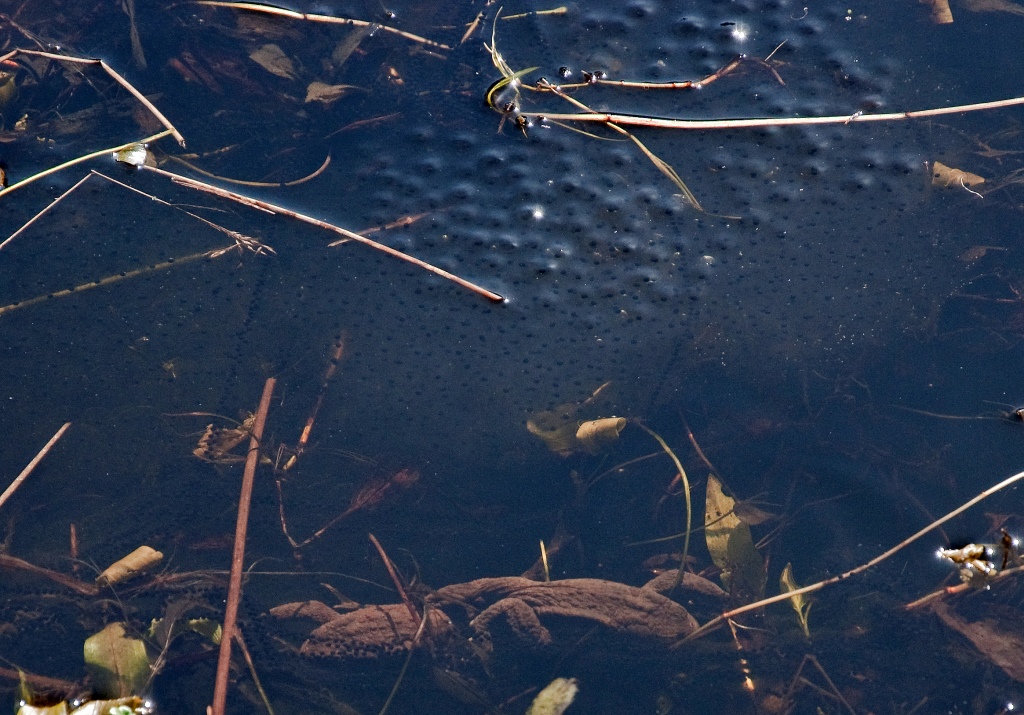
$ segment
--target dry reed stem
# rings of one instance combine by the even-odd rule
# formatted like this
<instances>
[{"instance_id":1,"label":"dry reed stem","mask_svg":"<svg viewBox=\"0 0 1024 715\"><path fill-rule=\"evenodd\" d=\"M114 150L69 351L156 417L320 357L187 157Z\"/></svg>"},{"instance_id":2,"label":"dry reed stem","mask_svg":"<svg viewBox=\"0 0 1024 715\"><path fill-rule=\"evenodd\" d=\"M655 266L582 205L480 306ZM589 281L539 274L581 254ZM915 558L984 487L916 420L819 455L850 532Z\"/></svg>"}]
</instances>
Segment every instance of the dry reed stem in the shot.
<instances>
[{"instance_id":1,"label":"dry reed stem","mask_svg":"<svg viewBox=\"0 0 1024 715\"><path fill-rule=\"evenodd\" d=\"M46 207L38 212L0 244L0 251L21 233L29 227L37 220L53 208L60 202L80 187L86 181L93 175L90 173L81 178L78 182L68 189L55 199Z\"/></svg>"},{"instance_id":2,"label":"dry reed stem","mask_svg":"<svg viewBox=\"0 0 1024 715\"><path fill-rule=\"evenodd\" d=\"M407 608L413 620L418 621L421 617L412 601L407 594L399 578L392 562L375 536L369 532L368 537L380 555L389 574L403 602Z\"/></svg>"},{"instance_id":3,"label":"dry reed stem","mask_svg":"<svg viewBox=\"0 0 1024 715\"><path fill-rule=\"evenodd\" d=\"M213 715L224 715L225 711L232 643L235 639L238 608L241 594L246 535L255 473L259 461L260 445L276 381L272 376L266 380L262 396L254 420L239 502L227 602L223 625L213 701L211 708Z\"/></svg>"},{"instance_id":4,"label":"dry reed stem","mask_svg":"<svg viewBox=\"0 0 1024 715\"><path fill-rule=\"evenodd\" d=\"M168 154L168 158L183 165L192 170L206 177L233 184L242 186L275 188L282 187L291 187L300 185L318 177L327 169L331 161L331 156L328 154L321 166L313 172L301 178L286 182L265 182L234 179L220 176L204 170L188 161L179 157Z\"/></svg>"},{"instance_id":5,"label":"dry reed stem","mask_svg":"<svg viewBox=\"0 0 1024 715\"><path fill-rule=\"evenodd\" d=\"M20 669L0 668L0 676L13 681L23 681L38 690L44 690L54 694L60 694L66 699L70 699L82 692L82 683L28 673ZM28 711L29 707L24 709Z\"/></svg>"},{"instance_id":6,"label":"dry reed stem","mask_svg":"<svg viewBox=\"0 0 1024 715\"><path fill-rule=\"evenodd\" d=\"M859 574L884 561L904 548L981 501L1024 478L1024 470L985 490L944 516L928 525L890 549L860 566L828 579L733 609L718 616L702 626L685 638L682 643L701 636L720 625L724 621L740 614L754 610L807 593L811 593Z\"/></svg>"},{"instance_id":7,"label":"dry reed stem","mask_svg":"<svg viewBox=\"0 0 1024 715\"><path fill-rule=\"evenodd\" d=\"M362 27L378 28L386 32L392 33L412 41L445 50L452 49L448 45L442 44L414 34L396 29L380 23L308 13L302 13L278 7L258 3L240 2L232 2L224 0L197 0L196 4L215 7L220 7L257 12L293 19L333 24L338 24Z\"/></svg>"},{"instance_id":8,"label":"dry reed stem","mask_svg":"<svg viewBox=\"0 0 1024 715\"><path fill-rule=\"evenodd\" d=\"M748 128L819 125L903 120L964 113L1016 106L1024 104L1024 96L1007 99L949 107L880 114L867 114L857 113L845 116L769 118L710 120L692 120L652 117L637 115L608 113L552 114L540 112L522 112L523 116L537 120L595 122L628 126L688 130L726 130Z\"/></svg>"},{"instance_id":9,"label":"dry reed stem","mask_svg":"<svg viewBox=\"0 0 1024 715\"><path fill-rule=\"evenodd\" d=\"M96 597L99 593L99 589L95 584L86 582L59 572L39 566L18 558L0 552L0 569L7 569L23 571L45 578L86 597Z\"/></svg>"},{"instance_id":10,"label":"dry reed stem","mask_svg":"<svg viewBox=\"0 0 1024 715\"><path fill-rule=\"evenodd\" d=\"M609 128L631 140L663 175L670 179L680 190L684 199L694 208L699 211L705 212L698 200L672 166L663 160L646 147L637 137L614 122L608 121L603 123ZM578 100L563 92L558 87L545 82L539 87L553 92L558 96L588 113L593 113L591 109Z\"/></svg>"},{"instance_id":11,"label":"dry reed stem","mask_svg":"<svg viewBox=\"0 0 1024 715\"><path fill-rule=\"evenodd\" d=\"M66 422L50 439L0 496L0 507L12 496L17 489L34 470L42 460L70 427L72 422Z\"/></svg>"},{"instance_id":12,"label":"dry reed stem","mask_svg":"<svg viewBox=\"0 0 1024 715\"><path fill-rule=\"evenodd\" d=\"M111 275L101 279L83 284L70 288L39 296L4 306L0 306L0 316L54 299L63 297L110 285L148 273L171 268L204 258L212 258L210 251L191 254L123 273Z\"/></svg>"},{"instance_id":13,"label":"dry reed stem","mask_svg":"<svg viewBox=\"0 0 1024 715\"><path fill-rule=\"evenodd\" d=\"M146 138L126 143L115 147L99 150L63 163L40 172L0 190L0 198L28 184L74 165L102 156L115 153L138 144L148 144L174 132L169 129Z\"/></svg>"},{"instance_id":14,"label":"dry reed stem","mask_svg":"<svg viewBox=\"0 0 1024 715\"><path fill-rule=\"evenodd\" d=\"M283 215L341 235L429 271L472 291L494 302L504 302L504 297L424 261L348 230L318 219L266 202L154 167L141 167L166 177L178 184L216 195L273 214Z\"/></svg>"},{"instance_id":15,"label":"dry reed stem","mask_svg":"<svg viewBox=\"0 0 1024 715\"><path fill-rule=\"evenodd\" d=\"M679 459L661 436L638 420L632 420L635 424L657 441L664 452L669 456L677 470L679 479L682 484L686 510L686 527L682 552L676 578L669 592L675 592L681 584L686 565L692 529L692 506L689 479Z\"/></svg>"},{"instance_id":16,"label":"dry reed stem","mask_svg":"<svg viewBox=\"0 0 1024 715\"><path fill-rule=\"evenodd\" d=\"M36 50L16 49L0 57L0 62L10 59L20 54L24 54L80 64L98 65L113 79L137 99L175 138L181 146L185 147L185 139L169 120L137 89L102 59L74 57Z\"/></svg>"}]
</instances>

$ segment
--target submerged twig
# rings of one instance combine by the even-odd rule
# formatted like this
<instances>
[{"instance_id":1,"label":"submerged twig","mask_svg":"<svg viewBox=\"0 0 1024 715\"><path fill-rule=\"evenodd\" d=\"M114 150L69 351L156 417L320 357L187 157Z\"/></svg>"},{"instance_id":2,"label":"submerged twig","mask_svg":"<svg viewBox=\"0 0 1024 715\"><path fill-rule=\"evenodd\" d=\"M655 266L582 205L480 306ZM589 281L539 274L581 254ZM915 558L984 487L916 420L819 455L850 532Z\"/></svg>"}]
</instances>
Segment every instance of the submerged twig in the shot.
<instances>
[{"instance_id":1,"label":"submerged twig","mask_svg":"<svg viewBox=\"0 0 1024 715\"><path fill-rule=\"evenodd\" d=\"M211 708L212 715L224 715L225 710L232 642L235 638L238 609L241 593L246 537L250 505L256 467L259 461L260 445L276 381L272 376L266 380L260 403L256 413L244 473L238 508L233 555L226 608L223 625L213 701Z\"/></svg>"},{"instance_id":2,"label":"submerged twig","mask_svg":"<svg viewBox=\"0 0 1024 715\"><path fill-rule=\"evenodd\" d=\"M265 182L236 179L220 176L204 170L190 162L180 157L168 155L169 159L177 162L202 175L228 183L245 186L274 188L281 187L291 187L303 184L321 175L330 164L332 157L328 154L321 166L311 173L298 179L286 182Z\"/></svg>"},{"instance_id":3,"label":"submerged twig","mask_svg":"<svg viewBox=\"0 0 1024 715\"><path fill-rule=\"evenodd\" d=\"M2 315L32 306L52 299L65 297L74 294L97 288L103 287L148 273L170 268L204 258L210 258L212 253L207 251L179 257L131 271L111 275L98 280L85 283L74 287L35 297L4 306L0 306L0 315Z\"/></svg>"},{"instance_id":4,"label":"submerged twig","mask_svg":"<svg viewBox=\"0 0 1024 715\"><path fill-rule=\"evenodd\" d=\"M87 174L72 186L51 202L48 206L36 213L36 214L2 242L0 242L0 250L7 246L15 238L50 210L81 186L86 181L90 178L91 174Z\"/></svg>"},{"instance_id":5,"label":"submerged twig","mask_svg":"<svg viewBox=\"0 0 1024 715\"><path fill-rule=\"evenodd\" d=\"M0 569L8 569L22 571L46 578L74 592L87 597L94 597L98 595L100 589L93 583L89 583L56 571L35 565L27 561L0 552Z\"/></svg>"},{"instance_id":6,"label":"submerged twig","mask_svg":"<svg viewBox=\"0 0 1024 715\"><path fill-rule=\"evenodd\" d=\"M71 426L71 422L66 422L50 439L0 496L0 508L5 503L32 472Z\"/></svg>"},{"instance_id":7,"label":"submerged twig","mask_svg":"<svg viewBox=\"0 0 1024 715\"><path fill-rule=\"evenodd\" d=\"M367 536L380 555L389 574L402 600L409 612L414 622L419 620L421 616L417 611L415 606L407 594L392 562L384 550L377 538L371 532Z\"/></svg>"},{"instance_id":8,"label":"submerged twig","mask_svg":"<svg viewBox=\"0 0 1024 715\"><path fill-rule=\"evenodd\" d=\"M451 50L449 46L432 40L379 23L340 17L308 13L301 13L283 8L259 3L241 2L232 2L224 0L197 0L196 4L215 7L220 7L264 13L280 17L331 24L338 24L374 28L400 36L415 42L424 44L446 50Z\"/></svg>"},{"instance_id":9,"label":"submerged twig","mask_svg":"<svg viewBox=\"0 0 1024 715\"><path fill-rule=\"evenodd\" d=\"M338 226L270 203L249 197L190 178L155 167L141 167L166 177L176 183L232 200L269 213L283 215L342 235L349 239L359 242L436 274L495 302L504 302L504 297L431 264Z\"/></svg>"}]
</instances>

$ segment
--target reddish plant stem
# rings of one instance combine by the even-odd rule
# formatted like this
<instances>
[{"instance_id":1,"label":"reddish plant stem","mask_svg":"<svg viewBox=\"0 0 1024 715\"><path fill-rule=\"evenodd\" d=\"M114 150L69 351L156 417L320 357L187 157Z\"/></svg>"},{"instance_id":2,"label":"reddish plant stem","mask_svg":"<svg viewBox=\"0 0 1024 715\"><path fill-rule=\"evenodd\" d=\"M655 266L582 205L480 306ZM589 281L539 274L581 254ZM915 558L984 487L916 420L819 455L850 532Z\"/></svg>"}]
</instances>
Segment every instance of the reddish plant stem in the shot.
<instances>
[{"instance_id":1,"label":"reddish plant stem","mask_svg":"<svg viewBox=\"0 0 1024 715\"><path fill-rule=\"evenodd\" d=\"M0 497L0 506L2 506L13 494L21 484L31 473L70 427L71 423L67 422L58 430L8 487Z\"/></svg>"},{"instance_id":2,"label":"reddish plant stem","mask_svg":"<svg viewBox=\"0 0 1024 715\"><path fill-rule=\"evenodd\" d=\"M213 701L210 711L213 715L223 715L225 711L232 642L235 638L237 615L241 593L246 535L255 471L259 461L260 445L271 400L276 382L275 378L267 378L260 404L255 417L244 473L238 510L233 554L226 609L222 631L218 664Z\"/></svg>"},{"instance_id":3,"label":"reddish plant stem","mask_svg":"<svg viewBox=\"0 0 1024 715\"><path fill-rule=\"evenodd\" d=\"M380 555L391 578L394 583L399 594L414 621L420 621L420 615L405 590L390 559L377 539L372 533L368 533L368 537Z\"/></svg>"}]
</instances>

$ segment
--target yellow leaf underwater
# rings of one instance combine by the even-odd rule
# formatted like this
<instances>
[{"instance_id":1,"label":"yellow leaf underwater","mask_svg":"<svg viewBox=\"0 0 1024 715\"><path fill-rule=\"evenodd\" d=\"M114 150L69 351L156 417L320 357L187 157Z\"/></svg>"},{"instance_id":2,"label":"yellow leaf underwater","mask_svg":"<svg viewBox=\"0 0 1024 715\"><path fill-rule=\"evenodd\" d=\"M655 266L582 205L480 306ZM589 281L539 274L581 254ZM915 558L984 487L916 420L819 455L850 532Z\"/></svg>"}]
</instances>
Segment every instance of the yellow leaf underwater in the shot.
<instances>
[{"instance_id":1,"label":"yellow leaf underwater","mask_svg":"<svg viewBox=\"0 0 1024 715\"><path fill-rule=\"evenodd\" d=\"M248 56L254 61L270 73L285 79L297 79L293 63L278 45L272 44L266 44L254 51Z\"/></svg>"},{"instance_id":2,"label":"yellow leaf underwater","mask_svg":"<svg viewBox=\"0 0 1024 715\"><path fill-rule=\"evenodd\" d=\"M810 638L808 619L811 602L804 599L803 593L789 597L790 602L797 614L798 621L806 637ZM787 563L780 577L780 588L783 593L791 592L799 589L801 587L796 583L792 573L792 567L791 563Z\"/></svg>"},{"instance_id":3,"label":"yellow leaf underwater","mask_svg":"<svg viewBox=\"0 0 1024 715\"><path fill-rule=\"evenodd\" d=\"M577 430L575 438L584 449L592 454L596 454L618 439L620 433L626 424L627 420L621 417L607 417L582 423Z\"/></svg>"},{"instance_id":4,"label":"yellow leaf underwater","mask_svg":"<svg viewBox=\"0 0 1024 715\"><path fill-rule=\"evenodd\" d=\"M721 482L711 473L706 487L705 537L708 550L714 563L721 571L720 577L725 587L734 597L742 601L754 600L763 594L765 578L764 561L754 545L750 528L735 513L735 500L723 493Z\"/></svg>"},{"instance_id":5,"label":"yellow leaf underwater","mask_svg":"<svg viewBox=\"0 0 1024 715\"><path fill-rule=\"evenodd\" d=\"M947 188L964 188L984 183L985 179L979 175L944 165L941 162L935 161L932 166L932 185Z\"/></svg>"}]
</instances>

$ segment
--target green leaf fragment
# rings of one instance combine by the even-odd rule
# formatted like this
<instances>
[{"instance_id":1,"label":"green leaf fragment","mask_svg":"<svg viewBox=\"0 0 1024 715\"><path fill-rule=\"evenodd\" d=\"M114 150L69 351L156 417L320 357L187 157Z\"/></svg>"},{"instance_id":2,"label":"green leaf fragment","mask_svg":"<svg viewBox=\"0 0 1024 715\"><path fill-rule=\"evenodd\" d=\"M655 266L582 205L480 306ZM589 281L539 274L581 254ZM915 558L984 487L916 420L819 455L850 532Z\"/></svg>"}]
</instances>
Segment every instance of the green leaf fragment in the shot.
<instances>
[{"instance_id":1,"label":"green leaf fragment","mask_svg":"<svg viewBox=\"0 0 1024 715\"><path fill-rule=\"evenodd\" d=\"M150 676L150 663L143 641L128 636L122 623L115 623L110 624L101 631L86 640L84 646L84 656L87 669L91 677L97 693L102 697L123 697L139 694L145 687Z\"/></svg>"},{"instance_id":2,"label":"green leaf fragment","mask_svg":"<svg viewBox=\"0 0 1024 715\"><path fill-rule=\"evenodd\" d=\"M789 597L789 599L797 615L798 621L806 637L810 638L808 619L809 617L809 611L812 604L809 600L805 600L803 594L797 594ZM800 588L793 577L791 563L787 563L780 577L780 586L783 593L795 591Z\"/></svg>"}]
</instances>

